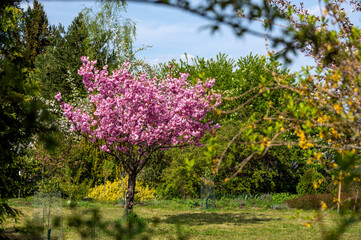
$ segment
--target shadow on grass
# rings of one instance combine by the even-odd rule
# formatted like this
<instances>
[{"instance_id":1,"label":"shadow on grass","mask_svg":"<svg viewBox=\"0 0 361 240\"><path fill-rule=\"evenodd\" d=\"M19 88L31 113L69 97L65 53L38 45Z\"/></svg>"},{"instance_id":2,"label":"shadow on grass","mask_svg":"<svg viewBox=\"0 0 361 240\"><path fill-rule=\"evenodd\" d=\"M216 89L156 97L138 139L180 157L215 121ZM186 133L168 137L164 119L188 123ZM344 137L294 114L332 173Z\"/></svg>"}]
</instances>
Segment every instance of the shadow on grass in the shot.
<instances>
[{"instance_id":1,"label":"shadow on grass","mask_svg":"<svg viewBox=\"0 0 361 240\"><path fill-rule=\"evenodd\" d=\"M230 223L238 225L246 224L250 223L251 224L259 224L263 222L274 221L278 221L282 218L273 218L261 217L247 214L233 213L217 213L213 212L211 213L204 212L200 213L188 213L173 215L165 215L166 219L162 221L169 224L188 225L194 225L217 224L221 224Z\"/></svg>"}]
</instances>

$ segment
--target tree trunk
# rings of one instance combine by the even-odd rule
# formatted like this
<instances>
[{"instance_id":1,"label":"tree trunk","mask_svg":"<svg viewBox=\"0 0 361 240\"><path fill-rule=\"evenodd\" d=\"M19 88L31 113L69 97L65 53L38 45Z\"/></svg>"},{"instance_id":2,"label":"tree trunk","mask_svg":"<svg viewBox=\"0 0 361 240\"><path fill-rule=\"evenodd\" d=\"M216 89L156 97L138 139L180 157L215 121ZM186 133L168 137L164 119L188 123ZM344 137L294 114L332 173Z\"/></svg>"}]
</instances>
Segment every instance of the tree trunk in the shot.
<instances>
[{"instance_id":1,"label":"tree trunk","mask_svg":"<svg viewBox=\"0 0 361 240\"><path fill-rule=\"evenodd\" d=\"M132 210L134 204L134 200L136 181L136 173L131 173L129 174L128 183L128 189L126 195L126 200L124 208L124 219L130 212L131 214Z\"/></svg>"}]
</instances>

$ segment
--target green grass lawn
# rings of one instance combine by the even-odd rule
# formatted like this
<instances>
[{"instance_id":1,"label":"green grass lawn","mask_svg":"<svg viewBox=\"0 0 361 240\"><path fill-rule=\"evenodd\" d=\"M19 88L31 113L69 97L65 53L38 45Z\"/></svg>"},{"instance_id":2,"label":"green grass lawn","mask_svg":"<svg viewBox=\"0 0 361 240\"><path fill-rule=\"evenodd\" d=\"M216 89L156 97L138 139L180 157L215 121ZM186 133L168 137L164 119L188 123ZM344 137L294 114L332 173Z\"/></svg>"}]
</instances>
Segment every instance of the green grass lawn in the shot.
<instances>
[{"instance_id":1,"label":"green grass lawn","mask_svg":"<svg viewBox=\"0 0 361 240\"><path fill-rule=\"evenodd\" d=\"M221 209L205 210L180 204L176 204L170 201L160 201L145 206L135 205L134 212L148 224L147 231L152 239L176 239L180 236L185 236L189 239L262 239L273 240L290 239L294 240L303 239L322 239L320 228L320 224L317 223L308 228L304 224L315 215L312 211L298 211L290 209L277 210L267 209L249 208ZM122 206L111 204L91 203L81 202L76 210L86 218L86 210L92 207L97 207L100 211L103 221L118 222L122 219L123 210ZM13 221L7 221L5 227L7 232L12 232L11 236L21 236L14 231L25 224L26 219L31 220L34 215L34 211L32 206L31 201L19 200L12 200L11 204L23 212L23 215L17 223ZM342 239L353 240L361 239L361 224L350 225ZM325 218L324 223L330 228L338 218L337 212L328 212ZM78 233L64 225L64 233L65 239L81 239ZM112 239L101 231L96 229L96 239ZM67 207L63 207L63 217L71 215L71 210ZM157 225L153 222L158 221Z\"/></svg>"}]
</instances>

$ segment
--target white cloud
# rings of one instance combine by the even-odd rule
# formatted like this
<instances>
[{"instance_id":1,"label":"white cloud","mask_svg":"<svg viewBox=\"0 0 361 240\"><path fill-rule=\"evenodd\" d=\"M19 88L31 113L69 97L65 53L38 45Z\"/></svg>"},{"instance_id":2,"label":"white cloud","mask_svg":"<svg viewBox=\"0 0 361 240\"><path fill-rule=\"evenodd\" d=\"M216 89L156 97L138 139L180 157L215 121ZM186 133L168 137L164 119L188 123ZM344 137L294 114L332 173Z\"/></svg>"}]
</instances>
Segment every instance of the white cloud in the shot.
<instances>
[{"instance_id":1,"label":"white cloud","mask_svg":"<svg viewBox=\"0 0 361 240\"><path fill-rule=\"evenodd\" d=\"M180 54L180 59L184 61L188 59L189 60L193 60L195 57L193 55L187 54L182 54L181 56Z\"/></svg>"}]
</instances>

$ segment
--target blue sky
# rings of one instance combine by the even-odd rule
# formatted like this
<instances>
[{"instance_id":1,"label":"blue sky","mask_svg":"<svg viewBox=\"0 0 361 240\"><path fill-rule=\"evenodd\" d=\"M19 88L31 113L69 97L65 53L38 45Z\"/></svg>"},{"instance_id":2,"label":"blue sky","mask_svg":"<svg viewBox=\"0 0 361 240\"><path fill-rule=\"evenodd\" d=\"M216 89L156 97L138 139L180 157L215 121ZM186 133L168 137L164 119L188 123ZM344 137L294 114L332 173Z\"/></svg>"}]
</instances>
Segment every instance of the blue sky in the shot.
<instances>
[{"instance_id":1,"label":"blue sky","mask_svg":"<svg viewBox=\"0 0 361 240\"><path fill-rule=\"evenodd\" d=\"M184 11L170 7L141 3L130 2L128 4L127 11L124 16L130 18L136 22L137 30L137 37L135 46L139 47L145 44L150 44L152 47L140 53L138 57L144 58L149 63L154 64L167 61L173 59L178 59L183 57L185 52L191 56L198 56L208 58L215 57L219 52L224 53L235 59L246 56L250 53L263 55L267 54L265 46L265 42L263 38L255 37L247 34L240 38L234 35L229 27L223 27L221 32L212 35L209 30L200 30L201 27L210 23L204 19ZM51 25L61 23L67 27L71 22L83 8L84 6L89 7L94 6L95 1L57 1L55 0L49 1L39 0L43 4ZM312 59L304 57L300 53L294 60L293 64L289 67L293 70L300 70L301 66L308 64L312 64ZM317 1L313 0L308 0L304 2L311 11L318 11ZM32 1L28 3L22 2L22 7L26 8L29 3L32 7ZM261 30L259 23L254 23L254 28L258 28ZM298 4L301 1L293 1Z\"/></svg>"}]
</instances>

